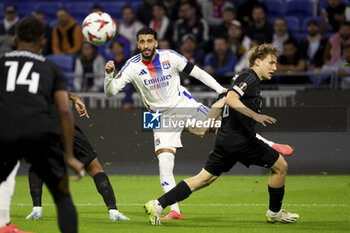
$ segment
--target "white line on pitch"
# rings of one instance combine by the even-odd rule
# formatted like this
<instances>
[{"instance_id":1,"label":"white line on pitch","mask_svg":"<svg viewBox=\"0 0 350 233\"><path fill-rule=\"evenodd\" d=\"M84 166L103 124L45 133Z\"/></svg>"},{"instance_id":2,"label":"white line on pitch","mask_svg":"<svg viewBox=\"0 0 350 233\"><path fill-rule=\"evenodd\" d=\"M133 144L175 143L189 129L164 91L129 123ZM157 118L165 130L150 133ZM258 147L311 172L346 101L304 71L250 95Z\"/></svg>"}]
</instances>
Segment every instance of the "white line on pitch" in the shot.
<instances>
[{"instance_id":1,"label":"white line on pitch","mask_svg":"<svg viewBox=\"0 0 350 233\"><path fill-rule=\"evenodd\" d=\"M253 206L268 206L268 204L251 203L247 203L219 204L215 203L199 204L188 204L184 203L179 205L184 206L204 206L225 207L232 207ZM306 207L347 207L350 205L348 204L321 204L314 203L310 204L282 204L285 206ZM106 204L100 203L73 203L77 206L103 206ZM137 203L117 203L118 206L122 205L129 206L142 206L145 204ZM11 203L11 205L22 206L32 206L32 204L28 203ZM51 203L44 203L41 205L46 206L52 206L55 204Z\"/></svg>"}]
</instances>

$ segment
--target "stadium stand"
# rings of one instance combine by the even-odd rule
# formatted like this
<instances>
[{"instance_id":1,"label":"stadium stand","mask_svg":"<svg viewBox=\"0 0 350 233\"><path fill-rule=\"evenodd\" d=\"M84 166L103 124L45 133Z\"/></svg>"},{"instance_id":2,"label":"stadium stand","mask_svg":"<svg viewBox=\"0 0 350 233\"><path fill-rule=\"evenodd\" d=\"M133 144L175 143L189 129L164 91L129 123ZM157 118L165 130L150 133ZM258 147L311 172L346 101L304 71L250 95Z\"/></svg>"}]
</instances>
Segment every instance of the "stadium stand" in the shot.
<instances>
[{"instance_id":1,"label":"stadium stand","mask_svg":"<svg viewBox=\"0 0 350 233\"><path fill-rule=\"evenodd\" d=\"M313 16L314 3L310 0L291 0L286 3L286 7L285 12L286 16L292 16L296 17L302 21L304 20L304 18Z\"/></svg>"},{"instance_id":2,"label":"stadium stand","mask_svg":"<svg viewBox=\"0 0 350 233\"><path fill-rule=\"evenodd\" d=\"M267 8L267 17L270 22L273 22L273 19L277 18L275 17L283 16L285 13L285 5L284 1L280 0L262 0L261 3L265 4Z\"/></svg>"},{"instance_id":3,"label":"stadium stand","mask_svg":"<svg viewBox=\"0 0 350 233\"><path fill-rule=\"evenodd\" d=\"M289 32L293 35L297 35L299 33L300 29L300 23L298 18L294 16L286 16L284 17L287 23L288 28Z\"/></svg>"},{"instance_id":4,"label":"stadium stand","mask_svg":"<svg viewBox=\"0 0 350 233\"><path fill-rule=\"evenodd\" d=\"M46 57L62 69L63 72L67 74L68 78L69 89L72 90L73 90L73 79L72 75L74 71L74 56L72 55L55 55L51 54L53 55L49 55Z\"/></svg>"}]
</instances>

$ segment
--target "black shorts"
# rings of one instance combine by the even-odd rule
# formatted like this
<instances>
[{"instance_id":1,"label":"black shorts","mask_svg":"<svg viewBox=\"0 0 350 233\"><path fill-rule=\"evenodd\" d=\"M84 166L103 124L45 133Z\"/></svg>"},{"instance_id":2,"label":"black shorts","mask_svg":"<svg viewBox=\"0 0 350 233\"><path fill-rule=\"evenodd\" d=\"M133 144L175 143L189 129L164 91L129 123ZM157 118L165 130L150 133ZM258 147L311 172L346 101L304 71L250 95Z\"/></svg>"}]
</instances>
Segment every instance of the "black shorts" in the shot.
<instances>
[{"instance_id":1,"label":"black shorts","mask_svg":"<svg viewBox=\"0 0 350 233\"><path fill-rule=\"evenodd\" d=\"M80 161L85 164L89 164L91 161L97 157L97 155L88 140L86 136L81 129L77 126L75 126L73 144L74 156Z\"/></svg>"},{"instance_id":2,"label":"black shorts","mask_svg":"<svg viewBox=\"0 0 350 233\"><path fill-rule=\"evenodd\" d=\"M252 138L246 143L238 145L230 145L228 141L222 140L219 138L217 138L214 150L210 153L207 161L204 168L210 173L217 176L221 175L222 172L228 172L238 161L247 167L251 165L255 165L268 168L272 166L277 160L280 154L268 145L262 141L256 138Z\"/></svg>"},{"instance_id":3,"label":"black shorts","mask_svg":"<svg viewBox=\"0 0 350 233\"><path fill-rule=\"evenodd\" d=\"M64 175L67 174L67 170L61 145L61 140L59 134L47 133L36 133L38 134L22 135L19 136L15 135L0 135L0 182L5 180L13 169L19 159L25 158L32 166L33 171L38 174L48 186L53 186L57 185Z\"/></svg>"}]
</instances>

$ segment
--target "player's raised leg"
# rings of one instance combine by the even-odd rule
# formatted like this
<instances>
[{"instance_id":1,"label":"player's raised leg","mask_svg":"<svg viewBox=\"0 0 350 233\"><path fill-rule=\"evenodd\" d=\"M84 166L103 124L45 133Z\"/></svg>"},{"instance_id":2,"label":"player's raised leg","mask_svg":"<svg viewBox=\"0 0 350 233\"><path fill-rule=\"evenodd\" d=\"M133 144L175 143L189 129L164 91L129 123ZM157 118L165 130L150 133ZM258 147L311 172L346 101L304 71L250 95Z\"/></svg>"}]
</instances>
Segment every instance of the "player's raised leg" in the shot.
<instances>
[{"instance_id":1,"label":"player's raised leg","mask_svg":"<svg viewBox=\"0 0 350 233\"><path fill-rule=\"evenodd\" d=\"M101 195L108 209L110 214L109 219L113 221L125 221L130 220L129 218L124 215L120 212L119 212L117 208L115 195L111 184L107 175L104 171L100 163L97 158L94 158L89 164L85 166L87 172L93 179L97 190Z\"/></svg>"},{"instance_id":2,"label":"player's raised leg","mask_svg":"<svg viewBox=\"0 0 350 233\"><path fill-rule=\"evenodd\" d=\"M290 223L295 222L299 219L299 215L294 213L290 213L285 210L281 209L283 199L285 191L285 180L287 173L287 169L288 165L284 159L280 154L278 159L270 169L271 173L268 185L269 196L270 198L269 205L269 209L266 214L267 222L272 223L277 222L286 223Z\"/></svg>"},{"instance_id":3,"label":"player's raised leg","mask_svg":"<svg viewBox=\"0 0 350 233\"><path fill-rule=\"evenodd\" d=\"M257 134L256 133L256 137L264 142L281 154L287 156L293 155L292 154L294 150L292 147L287 144L279 144L272 141L270 141L262 137L261 135Z\"/></svg>"},{"instance_id":4,"label":"player's raised leg","mask_svg":"<svg viewBox=\"0 0 350 233\"><path fill-rule=\"evenodd\" d=\"M170 190L175 187L176 184L175 179L173 174L175 155L176 148L170 149L167 148L157 149L156 153L159 162L159 166L160 182L164 193L166 193ZM162 220L166 220L183 219L183 217L180 211L179 205L175 202L174 204L170 206L171 211L168 215L163 218L162 219Z\"/></svg>"}]
</instances>

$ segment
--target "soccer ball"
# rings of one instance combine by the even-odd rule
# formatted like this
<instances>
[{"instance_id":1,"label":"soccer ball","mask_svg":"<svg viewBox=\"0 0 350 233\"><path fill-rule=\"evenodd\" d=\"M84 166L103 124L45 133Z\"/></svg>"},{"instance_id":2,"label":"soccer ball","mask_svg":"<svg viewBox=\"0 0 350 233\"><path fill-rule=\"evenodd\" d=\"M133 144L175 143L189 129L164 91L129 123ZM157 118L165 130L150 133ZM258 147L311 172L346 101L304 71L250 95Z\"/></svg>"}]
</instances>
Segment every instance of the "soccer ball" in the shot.
<instances>
[{"instance_id":1,"label":"soccer ball","mask_svg":"<svg viewBox=\"0 0 350 233\"><path fill-rule=\"evenodd\" d=\"M104 12L96 12L89 14L84 20L82 26L82 31L83 35L88 42L96 46L102 45L105 44L115 36L116 32L116 25L115 23L109 14Z\"/></svg>"}]
</instances>

